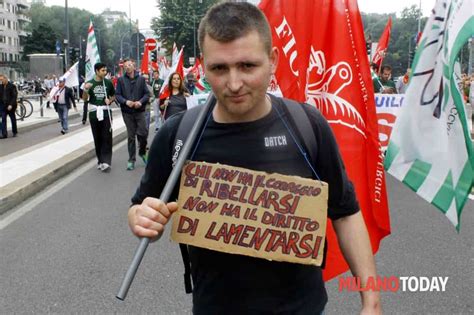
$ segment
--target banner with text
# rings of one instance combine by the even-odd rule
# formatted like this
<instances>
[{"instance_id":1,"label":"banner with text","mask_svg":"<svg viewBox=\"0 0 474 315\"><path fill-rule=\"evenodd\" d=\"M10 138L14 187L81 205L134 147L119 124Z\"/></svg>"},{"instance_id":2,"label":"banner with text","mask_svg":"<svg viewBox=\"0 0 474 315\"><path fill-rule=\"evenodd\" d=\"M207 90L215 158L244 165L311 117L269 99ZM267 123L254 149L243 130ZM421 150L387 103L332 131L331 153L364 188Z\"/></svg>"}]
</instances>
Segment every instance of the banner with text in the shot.
<instances>
[{"instance_id":1,"label":"banner with text","mask_svg":"<svg viewBox=\"0 0 474 315\"><path fill-rule=\"evenodd\" d=\"M385 151L388 145L392 129L395 124L396 119L403 105L405 94L375 94L375 98L376 110L377 117L379 130L379 139L383 150Z\"/></svg>"},{"instance_id":2,"label":"banner with text","mask_svg":"<svg viewBox=\"0 0 474 315\"><path fill-rule=\"evenodd\" d=\"M228 253L239 254L271 260L315 265L320 266L323 260L324 242L326 233L328 188L327 183L299 177L265 173L232 166L193 161L187 162L182 171L178 203L178 210L173 216L172 239L177 242Z\"/></svg>"}]
</instances>

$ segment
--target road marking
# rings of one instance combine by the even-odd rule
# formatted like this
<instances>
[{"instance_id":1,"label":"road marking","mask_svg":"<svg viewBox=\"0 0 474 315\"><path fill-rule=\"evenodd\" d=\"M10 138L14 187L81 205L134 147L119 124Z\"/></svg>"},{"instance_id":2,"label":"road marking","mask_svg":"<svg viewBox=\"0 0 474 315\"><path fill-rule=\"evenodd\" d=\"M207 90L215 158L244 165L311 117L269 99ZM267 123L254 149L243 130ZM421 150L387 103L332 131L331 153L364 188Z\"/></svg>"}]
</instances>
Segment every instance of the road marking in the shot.
<instances>
[{"instance_id":1,"label":"road marking","mask_svg":"<svg viewBox=\"0 0 474 315\"><path fill-rule=\"evenodd\" d=\"M38 205L69 184L72 182L91 168L95 168L97 164L95 157L92 160L86 163L68 175L61 179L53 183L44 190L40 192L34 196L25 203L19 205L0 217L0 231L35 208ZM119 149L127 143L127 138L113 147L113 152Z\"/></svg>"}]
</instances>

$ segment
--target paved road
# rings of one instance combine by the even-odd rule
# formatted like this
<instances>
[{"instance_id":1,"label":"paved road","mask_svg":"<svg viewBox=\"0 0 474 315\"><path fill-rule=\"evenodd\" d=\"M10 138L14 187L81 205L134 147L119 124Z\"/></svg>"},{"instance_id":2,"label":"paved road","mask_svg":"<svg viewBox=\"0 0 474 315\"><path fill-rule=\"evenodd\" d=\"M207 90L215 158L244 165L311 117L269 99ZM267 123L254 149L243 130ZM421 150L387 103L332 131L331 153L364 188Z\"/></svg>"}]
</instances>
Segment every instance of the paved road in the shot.
<instances>
[{"instance_id":1,"label":"paved road","mask_svg":"<svg viewBox=\"0 0 474 315\"><path fill-rule=\"evenodd\" d=\"M126 146L122 144L114 151L112 173L105 174L96 170L94 160L15 211L0 218L0 314L19 313L120 313L189 314L191 310L191 297L184 293L182 263L177 245L169 241L167 234L160 241L150 245L127 298L123 303L114 297L138 243L137 239L131 236L126 223L126 212L131 194L135 189L144 168L141 163L133 172L126 171ZM462 231L458 234L443 215L393 179L388 179L393 234L384 241L377 257L378 273L383 276L449 276L446 292L383 292L383 303L385 314L473 314L472 289L474 282L474 253L473 249L474 229L474 206L471 200L465 207L462 219ZM338 292L337 280L327 284L330 301L327 307L327 314L355 314L359 308L358 293ZM16 220L7 225L16 216Z\"/></svg>"}]
</instances>

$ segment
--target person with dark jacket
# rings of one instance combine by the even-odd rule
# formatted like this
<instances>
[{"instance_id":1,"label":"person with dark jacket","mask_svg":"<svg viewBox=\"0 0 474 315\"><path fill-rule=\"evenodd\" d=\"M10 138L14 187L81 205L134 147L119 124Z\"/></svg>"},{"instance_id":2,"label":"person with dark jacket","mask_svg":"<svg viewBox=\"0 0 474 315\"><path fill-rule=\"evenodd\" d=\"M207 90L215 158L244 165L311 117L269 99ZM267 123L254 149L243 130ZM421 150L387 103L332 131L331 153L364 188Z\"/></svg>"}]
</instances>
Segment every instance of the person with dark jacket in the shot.
<instances>
[{"instance_id":1,"label":"person with dark jacket","mask_svg":"<svg viewBox=\"0 0 474 315\"><path fill-rule=\"evenodd\" d=\"M132 170L135 168L136 154L136 143L135 138L138 138L139 146L139 155L145 164L147 163L147 143L148 131L145 118L145 107L149 100L150 96L149 91L144 78L135 71L135 64L133 60L124 60L124 68L127 73L118 79L116 90L116 99L120 105L124 121L127 129L128 141L128 147L129 157L127 165L127 170Z\"/></svg>"},{"instance_id":2,"label":"person with dark jacket","mask_svg":"<svg viewBox=\"0 0 474 315\"><path fill-rule=\"evenodd\" d=\"M55 108L57 108L58 115L61 122L61 128L62 126L61 132L63 135L68 132L68 112L71 107L71 102L77 112L77 109L72 88L66 86L65 84L66 78L59 78L59 84L55 93L52 99Z\"/></svg>"},{"instance_id":3,"label":"person with dark jacket","mask_svg":"<svg viewBox=\"0 0 474 315\"><path fill-rule=\"evenodd\" d=\"M16 87L13 83L9 82L7 76L4 74L0 74L0 100L1 126L1 133L2 131L1 139L8 138L7 129L7 116L9 116L11 121L13 137L16 137L17 132L17 128L16 119L15 113L17 105L17 91Z\"/></svg>"}]
</instances>

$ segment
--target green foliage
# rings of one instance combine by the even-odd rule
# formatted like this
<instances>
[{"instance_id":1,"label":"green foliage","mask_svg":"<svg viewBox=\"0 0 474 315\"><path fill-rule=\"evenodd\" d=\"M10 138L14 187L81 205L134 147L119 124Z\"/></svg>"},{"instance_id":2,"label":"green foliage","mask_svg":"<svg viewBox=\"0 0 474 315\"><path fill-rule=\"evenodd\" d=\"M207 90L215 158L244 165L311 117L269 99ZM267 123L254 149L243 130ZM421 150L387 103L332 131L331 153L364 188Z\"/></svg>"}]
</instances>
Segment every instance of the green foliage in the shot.
<instances>
[{"instance_id":1,"label":"green foliage","mask_svg":"<svg viewBox=\"0 0 474 315\"><path fill-rule=\"evenodd\" d=\"M40 23L37 27L33 29L30 35L28 35L25 41L23 56L23 60L27 60L27 55L37 53L55 53L56 40L55 31L49 25L44 23Z\"/></svg>"},{"instance_id":2,"label":"green foliage","mask_svg":"<svg viewBox=\"0 0 474 315\"><path fill-rule=\"evenodd\" d=\"M113 70L113 67L118 65L120 58L130 57L130 34L136 32L136 26L132 24L132 31L131 26L128 20L119 20L113 24L111 28L107 30L107 34L105 46L108 47L106 51L106 55L101 54L101 58L106 58L109 69Z\"/></svg>"},{"instance_id":3,"label":"green foliage","mask_svg":"<svg viewBox=\"0 0 474 315\"><path fill-rule=\"evenodd\" d=\"M404 74L407 68L411 66L412 59L410 57L410 53L416 49L416 37L418 33L418 19L422 12L414 5L408 8L404 8L398 18L395 13L387 14L369 14L361 13L366 40L377 43L387 23L389 16L392 18L392 29L387 54L383 62L385 64L391 65L393 69L393 78ZM421 31L422 31L427 19L428 18L421 18Z\"/></svg>"},{"instance_id":4,"label":"green foliage","mask_svg":"<svg viewBox=\"0 0 474 315\"><path fill-rule=\"evenodd\" d=\"M190 57L199 56L200 52L198 45L197 32L200 20L204 15L208 8L219 0L162 0L157 2L162 16L158 18L154 18L152 24L152 28L156 34L162 39L162 45L168 52L172 52L172 48L174 41L179 48L184 45L184 61L187 66Z\"/></svg>"},{"instance_id":5,"label":"green foliage","mask_svg":"<svg viewBox=\"0 0 474 315\"><path fill-rule=\"evenodd\" d=\"M32 3L29 13L31 21L26 29L33 33L25 39L25 46L24 55L31 53L55 53L55 44L57 40L61 43L62 51L64 53L64 40L66 37L65 8L60 6L54 6L48 7L40 3ZM95 30L101 57L105 63L112 64L113 60L108 57L111 55L106 53L110 45L107 39L108 31L103 20L100 16L96 16L88 11L75 8L68 8L69 32L69 47L82 48L82 56L85 56L87 34L90 20L92 17Z\"/></svg>"}]
</instances>

